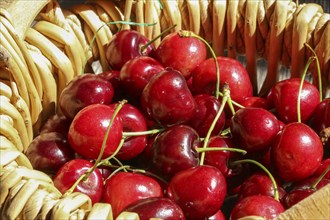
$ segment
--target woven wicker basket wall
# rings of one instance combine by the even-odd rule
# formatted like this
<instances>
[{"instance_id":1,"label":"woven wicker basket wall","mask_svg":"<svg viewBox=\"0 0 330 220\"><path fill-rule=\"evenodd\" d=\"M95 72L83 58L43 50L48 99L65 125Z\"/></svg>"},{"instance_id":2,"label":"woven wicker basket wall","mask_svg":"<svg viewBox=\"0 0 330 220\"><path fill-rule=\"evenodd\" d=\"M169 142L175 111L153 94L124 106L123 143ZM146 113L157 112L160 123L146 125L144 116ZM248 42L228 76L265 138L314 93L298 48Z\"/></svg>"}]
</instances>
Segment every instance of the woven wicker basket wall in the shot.
<instances>
[{"instance_id":1,"label":"woven wicker basket wall","mask_svg":"<svg viewBox=\"0 0 330 220\"><path fill-rule=\"evenodd\" d=\"M24 153L44 121L58 111L57 102L60 92L69 81L84 70L98 72L109 69L104 54L104 47L118 29L118 25L103 25L107 22L132 19L138 22L158 24L148 27L130 27L124 24L123 28L135 28L150 39L156 36L167 27L177 23L176 30L183 29L191 30L210 41L217 55L225 55L236 58L245 55L246 67L250 75L256 94L265 95L273 84L281 77L281 66L291 69L289 77L299 77L311 53L306 47L305 42L313 48L318 57L322 74L323 94L329 97L330 81L330 15L324 12L322 6L315 4L297 4L290 0L218 1L201 0L197 1L163 1L163 10L158 1L88 1L88 4L73 4L68 7L63 7L55 1L2 1L0 13L0 95L1 99L0 136L0 203L1 219L85 219L112 219L111 205L102 203L92 206L89 198L83 194L75 193L65 197L53 186L51 178L44 173L34 170ZM330 185L282 214L278 219L293 219L330 218ZM310 75L313 83L317 84L316 67L313 63L310 69ZM135 213L124 213L125 219L138 219ZM95 34L96 40L91 49L89 47ZM267 67L262 64L258 60L266 60Z\"/></svg>"}]
</instances>

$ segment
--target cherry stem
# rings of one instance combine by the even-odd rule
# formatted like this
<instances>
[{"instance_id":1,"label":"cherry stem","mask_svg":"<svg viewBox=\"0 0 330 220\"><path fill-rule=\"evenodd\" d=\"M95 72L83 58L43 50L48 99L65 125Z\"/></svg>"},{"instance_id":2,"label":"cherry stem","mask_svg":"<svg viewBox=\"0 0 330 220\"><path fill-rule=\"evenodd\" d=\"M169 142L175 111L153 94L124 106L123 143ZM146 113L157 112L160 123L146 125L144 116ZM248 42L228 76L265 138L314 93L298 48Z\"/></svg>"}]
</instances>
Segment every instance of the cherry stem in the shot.
<instances>
[{"instance_id":1,"label":"cherry stem","mask_svg":"<svg viewBox=\"0 0 330 220\"><path fill-rule=\"evenodd\" d=\"M298 96L297 101L297 119L300 124L301 122L301 110L300 99L302 91L303 86L307 73L309 67L312 62L315 58L316 57L310 57L308 60L303 72L299 88Z\"/></svg>"},{"instance_id":2,"label":"cherry stem","mask_svg":"<svg viewBox=\"0 0 330 220\"><path fill-rule=\"evenodd\" d=\"M218 100L219 96L220 86L220 73L219 66L218 62L217 57L213 49L207 41L203 38L194 33L194 32L186 30L180 30L178 34L179 34L180 37L194 37L200 40L205 43L206 46L208 47L215 62L216 72L216 83L215 92L215 96Z\"/></svg>"},{"instance_id":3,"label":"cherry stem","mask_svg":"<svg viewBox=\"0 0 330 220\"><path fill-rule=\"evenodd\" d=\"M208 131L203 143L204 143L203 146L204 149L207 148L208 143L211 136L213 130L217 122L221 115L229 97L230 97L230 90L228 84L225 84L223 90L224 90L224 94L219 111L217 113ZM204 163L205 157L205 151L201 153L200 164L201 165L205 164Z\"/></svg>"},{"instance_id":4,"label":"cherry stem","mask_svg":"<svg viewBox=\"0 0 330 220\"><path fill-rule=\"evenodd\" d=\"M231 101L232 105L240 108L244 108L246 107L232 100ZM219 91L218 94L222 97L223 97L223 93Z\"/></svg>"},{"instance_id":5,"label":"cherry stem","mask_svg":"<svg viewBox=\"0 0 330 220\"><path fill-rule=\"evenodd\" d=\"M226 151L235 152L242 153L243 155L247 153L247 151L240 149L236 148L220 147L210 147L206 148L196 148L196 151L199 153L211 151Z\"/></svg>"},{"instance_id":6,"label":"cherry stem","mask_svg":"<svg viewBox=\"0 0 330 220\"><path fill-rule=\"evenodd\" d=\"M320 95L320 103L323 99L323 94L322 89L323 91L322 85L322 81L321 72L320 65L318 57L316 53L313 49L309 44L305 43L304 45L312 52L315 58L317 70L318 78L318 83Z\"/></svg>"},{"instance_id":7,"label":"cherry stem","mask_svg":"<svg viewBox=\"0 0 330 220\"><path fill-rule=\"evenodd\" d=\"M277 184L274 178L271 173L265 166L258 162L254 160L248 159L242 159L244 160L240 160L232 162L231 164L234 165L245 163L251 163L256 165L262 169L263 171L267 173L269 177L272 182L274 189L274 199L278 201L279 201L279 194Z\"/></svg>"},{"instance_id":8,"label":"cherry stem","mask_svg":"<svg viewBox=\"0 0 330 220\"><path fill-rule=\"evenodd\" d=\"M310 189L315 190L317 186L319 183L329 171L330 169L330 164L322 173L315 181L310 187Z\"/></svg>"},{"instance_id":9,"label":"cherry stem","mask_svg":"<svg viewBox=\"0 0 330 220\"><path fill-rule=\"evenodd\" d=\"M115 21L111 22L107 22L102 24L96 31L96 32L93 37L89 45L89 51L93 50L92 49L92 46L96 40L97 34L103 27L107 25L122 24L130 25L143 26L153 26L157 24L155 23L150 23L152 24L146 23L142 23L126 21ZM83 64L82 73L80 74L84 74L85 67L88 61L88 57L87 55Z\"/></svg>"},{"instance_id":10,"label":"cherry stem","mask_svg":"<svg viewBox=\"0 0 330 220\"><path fill-rule=\"evenodd\" d=\"M168 32L177 26L175 23L174 25L166 29L157 36L149 41L147 41L149 42L145 44L140 47L140 51L142 55L145 49L146 50L148 46L155 42L158 39L163 36Z\"/></svg>"},{"instance_id":11,"label":"cherry stem","mask_svg":"<svg viewBox=\"0 0 330 220\"><path fill-rule=\"evenodd\" d=\"M138 136L149 135L156 134L164 130L165 129L153 129L151 130L146 131L132 132L124 132L122 133L124 137Z\"/></svg>"}]
</instances>

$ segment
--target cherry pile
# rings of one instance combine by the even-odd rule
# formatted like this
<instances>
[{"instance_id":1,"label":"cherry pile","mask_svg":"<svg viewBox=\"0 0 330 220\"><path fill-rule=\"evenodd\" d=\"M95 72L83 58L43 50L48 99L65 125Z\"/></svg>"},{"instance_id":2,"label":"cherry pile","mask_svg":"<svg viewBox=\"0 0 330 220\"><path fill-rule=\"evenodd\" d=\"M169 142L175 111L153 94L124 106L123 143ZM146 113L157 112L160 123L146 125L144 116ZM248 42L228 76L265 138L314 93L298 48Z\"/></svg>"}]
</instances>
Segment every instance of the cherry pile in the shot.
<instances>
[{"instance_id":1,"label":"cherry pile","mask_svg":"<svg viewBox=\"0 0 330 220\"><path fill-rule=\"evenodd\" d=\"M34 167L52 176L55 186L65 195L78 191L89 195L93 204L100 202L111 203L115 218L123 211L137 212L142 220L154 217L165 219L235 219L252 215L272 219L301 200L330 182L329 163L330 142L321 141L320 134L330 126L330 98L322 99L317 87L307 81L297 78L287 79L276 83L266 97L255 96L247 71L239 61L225 57L212 57L205 42L195 36L183 36L182 32L173 32L164 37L157 49L143 35L133 30L120 30L106 46L106 56L110 69L99 74L85 73L74 78L61 93L59 100L59 113L48 119L28 148L27 155Z\"/></svg>"}]
</instances>

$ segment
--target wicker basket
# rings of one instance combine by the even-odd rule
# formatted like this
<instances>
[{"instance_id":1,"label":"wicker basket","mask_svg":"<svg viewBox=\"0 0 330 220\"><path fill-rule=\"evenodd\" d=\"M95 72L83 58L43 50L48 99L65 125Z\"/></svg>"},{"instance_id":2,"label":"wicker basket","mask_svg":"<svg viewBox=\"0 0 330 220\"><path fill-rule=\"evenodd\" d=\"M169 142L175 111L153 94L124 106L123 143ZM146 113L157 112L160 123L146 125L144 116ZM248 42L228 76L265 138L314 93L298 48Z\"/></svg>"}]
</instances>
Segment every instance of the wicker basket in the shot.
<instances>
[{"instance_id":1,"label":"wicker basket","mask_svg":"<svg viewBox=\"0 0 330 220\"><path fill-rule=\"evenodd\" d=\"M191 30L210 41L217 55L226 55L237 59L244 55L247 68L256 94L265 95L273 84L283 76L283 69L290 68L291 74L283 77L296 77L300 75L308 58L311 54L304 44L309 44L315 51L319 59L322 74L323 94L329 97L330 81L330 15L323 12L322 7L316 4L296 4L291 0L211 1L207 0L193 1L162 1L163 10L158 1L141 0L131 1L90 1L86 4L74 4L68 8L61 7L58 2L46 0L30 1L0 1L0 40L0 93L1 97L0 160L0 205L1 219L112 219L111 205L100 203L92 206L89 198L83 194L75 193L63 198L61 194L54 186L50 177L34 169L24 153L44 121L56 112L58 96L66 84L75 76L81 73L83 64L87 60L85 71L99 72L108 68L103 52L104 46L118 29L116 25L103 25L109 21L133 19L138 22L158 24L148 27L134 27L151 39L170 25L177 24L176 30L183 29ZM277 219L330 219L330 184L280 215ZM122 219L139 219L135 213L122 213ZM313 64L310 69L310 76L317 85L316 68ZM96 33L96 42L90 51L89 46L93 38ZM122 28L133 28L126 25Z\"/></svg>"}]
</instances>

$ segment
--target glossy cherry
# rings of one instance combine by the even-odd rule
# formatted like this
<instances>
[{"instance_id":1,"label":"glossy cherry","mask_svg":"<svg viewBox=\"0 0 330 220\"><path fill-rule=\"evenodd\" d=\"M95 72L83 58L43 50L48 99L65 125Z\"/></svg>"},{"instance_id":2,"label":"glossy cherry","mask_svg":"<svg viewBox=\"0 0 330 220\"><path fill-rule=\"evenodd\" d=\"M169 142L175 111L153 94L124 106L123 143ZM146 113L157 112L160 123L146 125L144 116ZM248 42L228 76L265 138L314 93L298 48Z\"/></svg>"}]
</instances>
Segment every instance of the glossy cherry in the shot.
<instances>
[{"instance_id":1,"label":"glossy cherry","mask_svg":"<svg viewBox=\"0 0 330 220\"><path fill-rule=\"evenodd\" d=\"M280 130L280 127L277 118L270 112L262 108L247 107L237 111L233 117L232 116L230 127L234 142L235 142L237 147L246 149L249 152L253 152L265 150L271 146L275 137Z\"/></svg>"},{"instance_id":2,"label":"glossy cherry","mask_svg":"<svg viewBox=\"0 0 330 220\"><path fill-rule=\"evenodd\" d=\"M127 207L137 201L143 199L153 197L162 197L163 193L162 189L158 182L152 178L142 174L136 173L123 172L119 172L112 176L107 180L105 184L105 188L103 198L104 202L111 204L113 213L115 218Z\"/></svg>"},{"instance_id":3,"label":"glossy cherry","mask_svg":"<svg viewBox=\"0 0 330 220\"><path fill-rule=\"evenodd\" d=\"M246 197L239 201L237 203L234 207L231 212L230 217L231 220L235 220L248 216L258 216L262 217L266 219L275 219L277 216L285 211L285 209L280 202L269 196L261 195L254 195Z\"/></svg>"},{"instance_id":4,"label":"glossy cherry","mask_svg":"<svg viewBox=\"0 0 330 220\"><path fill-rule=\"evenodd\" d=\"M53 179L54 184L59 191L64 194L75 182L91 168L95 165L87 160L81 159L75 159L68 162L61 167L56 174ZM80 192L85 194L90 197L93 204L101 201L103 193L103 188L104 188L102 176L99 170L96 169L88 175L88 178L84 179L78 184L74 190L74 192Z\"/></svg>"},{"instance_id":5,"label":"glossy cherry","mask_svg":"<svg viewBox=\"0 0 330 220\"><path fill-rule=\"evenodd\" d=\"M220 108L220 101L213 96L208 94L200 94L195 96L194 97L194 98L196 102L196 110L193 116L189 121L187 124L193 128L197 131L200 137L205 137L207 134ZM226 118L224 110L220 116L220 117L214 127L212 133L214 135L216 135L220 133L224 127Z\"/></svg>"},{"instance_id":6,"label":"glossy cherry","mask_svg":"<svg viewBox=\"0 0 330 220\"><path fill-rule=\"evenodd\" d=\"M25 154L31 163L33 168L44 172L48 174L54 174L67 162L75 158L75 153L68 143L67 136L57 132L46 132L48 133L43 133L35 137L29 145Z\"/></svg>"},{"instance_id":7,"label":"glossy cherry","mask_svg":"<svg viewBox=\"0 0 330 220\"><path fill-rule=\"evenodd\" d=\"M123 132L139 132L147 130L147 125L146 120L144 116L139 109L132 105L126 102L120 110L118 114L122 121L123 127ZM127 160L132 159L138 155L143 151L147 144L147 135L139 135L137 136L130 136L126 137L123 145L118 153L116 157L121 160ZM116 104L113 104L115 109Z\"/></svg>"},{"instance_id":8,"label":"glossy cherry","mask_svg":"<svg viewBox=\"0 0 330 220\"><path fill-rule=\"evenodd\" d=\"M159 171L159 175L167 178L171 178L174 174L182 170L192 167L197 166L199 161L198 154L195 149L200 146L200 142L199 137L196 131L192 128L188 126L184 125L176 125L171 127L170 127L165 130L157 135L150 150L150 154L152 157L152 162L153 166Z\"/></svg>"},{"instance_id":9,"label":"glossy cherry","mask_svg":"<svg viewBox=\"0 0 330 220\"><path fill-rule=\"evenodd\" d=\"M322 143L320 139L316 133L308 126L302 123L295 122L286 125L283 129L277 136L271 149L271 158L272 164L275 170L277 175L284 181L289 182L293 182L301 180L306 178L312 175L318 168L322 159L323 155L323 148Z\"/></svg>"},{"instance_id":10,"label":"glossy cherry","mask_svg":"<svg viewBox=\"0 0 330 220\"><path fill-rule=\"evenodd\" d=\"M253 96L253 91L251 82L248 74L246 70L242 64L238 61L234 59L225 57L216 57L219 65L220 77L220 83L221 87L226 83L229 83L230 92L232 100L236 101L240 103L245 97ZM192 76L192 88L194 94L199 94L206 93L214 95L216 84L217 77L216 76L216 69L215 62L213 58L209 58L202 63L193 71ZM220 92L222 90L220 87Z\"/></svg>"},{"instance_id":11,"label":"glossy cherry","mask_svg":"<svg viewBox=\"0 0 330 220\"><path fill-rule=\"evenodd\" d=\"M327 98L318 104L315 110L311 120L311 125L312 127L316 132L318 134L325 128L330 127L330 98Z\"/></svg>"},{"instance_id":12,"label":"glossy cherry","mask_svg":"<svg viewBox=\"0 0 330 220\"><path fill-rule=\"evenodd\" d=\"M82 109L87 106L91 104L111 104L114 94L114 90L111 83L103 78L95 74L84 74L75 77L63 90L59 98L59 105L64 115L69 119L73 119L76 114Z\"/></svg>"},{"instance_id":13,"label":"glossy cherry","mask_svg":"<svg viewBox=\"0 0 330 220\"><path fill-rule=\"evenodd\" d=\"M107 130L113 115L115 111L114 106L109 106L101 104L93 104L86 107L79 112L74 118L69 129L68 138L70 144L73 149L79 154L86 158L93 159L97 159L101 151L103 141ZM117 116L113 121L110 129L110 133L107 139L102 158L106 158L115 152L122 138L123 126L121 118Z\"/></svg>"},{"instance_id":14,"label":"glossy cherry","mask_svg":"<svg viewBox=\"0 0 330 220\"><path fill-rule=\"evenodd\" d=\"M69 128L71 124L72 120L67 118L66 116L62 115L55 114L47 119L40 129L39 134L53 132L57 132L67 136Z\"/></svg>"},{"instance_id":15,"label":"glossy cherry","mask_svg":"<svg viewBox=\"0 0 330 220\"><path fill-rule=\"evenodd\" d=\"M227 187L225 178L221 172L216 168L211 166L205 165L190 168L182 171L178 173L173 177L169 183L167 192L167 196L172 199L181 207L184 212L187 219L200 219L209 217L215 214L221 207L224 201L226 195L226 191Z\"/></svg>"},{"instance_id":16,"label":"glossy cherry","mask_svg":"<svg viewBox=\"0 0 330 220\"><path fill-rule=\"evenodd\" d=\"M139 32L135 30L131 29L123 29L113 35L110 42L106 46L105 53L107 61L110 67L115 70L120 70L125 63L129 60L135 57L142 55L148 55L150 52L155 50L153 44L148 45L145 49L141 48L146 45L149 41L146 37Z\"/></svg>"},{"instance_id":17,"label":"glossy cherry","mask_svg":"<svg viewBox=\"0 0 330 220\"><path fill-rule=\"evenodd\" d=\"M205 43L198 39L194 37L181 37L178 32L174 32L169 34L163 39L159 45L156 50L156 59L165 67L170 67L177 70L183 74L186 79L190 78L192 71L201 63L206 60L207 54L207 49Z\"/></svg>"},{"instance_id":18,"label":"glossy cherry","mask_svg":"<svg viewBox=\"0 0 330 220\"><path fill-rule=\"evenodd\" d=\"M164 70L164 68L159 62L152 58L148 56L138 56L131 59L126 62L123 66L120 71L120 77L124 91L129 100L135 100L139 102L142 92L144 88L153 76Z\"/></svg>"},{"instance_id":19,"label":"glossy cherry","mask_svg":"<svg viewBox=\"0 0 330 220\"><path fill-rule=\"evenodd\" d=\"M116 70L111 70L109 69L99 74L99 76L104 78L112 84L114 90L114 94L113 101L117 101L121 100L123 95L123 91L121 83L120 75L120 71Z\"/></svg>"},{"instance_id":20,"label":"glossy cherry","mask_svg":"<svg viewBox=\"0 0 330 220\"><path fill-rule=\"evenodd\" d=\"M142 93L141 100L141 104L142 108L147 116L154 120L158 123L163 126L169 126L177 124L184 123L190 120L195 112L196 107L196 103L187 85L186 81L180 72L172 69L166 69L153 77L151 79L144 89Z\"/></svg>"},{"instance_id":21,"label":"glossy cherry","mask_svg":"<svg viewBox=\"0 0 330 220\"><path fill-rule=\"evenodd\" d=\"M136 202L128 206L124 211L133 212L138 214L140 219L145 219L158 218L164 220L185 220L184 214L181 208L172 200L168 198L162 197L155 197L151 198L148 198L139 200Z\"/></svg>"},{"instance_id":22,"label":"glossy cherry","mask_svg":"<svg viewBox=\"0 0 330 220\"><path fill-rule=\"evenodd\" d=\"M296 122L298 121L297 110L297 105L299 90L301 79L299 78L291 78L289 79L280 81L275 84L272 88L268 97L270 101L275 108L279 118L281 120L285 123ZM318 89L312 84L306 81L304 81L301 93L300 100L300 104L301 122L307 122L311 117L320 101L320 95Z\"/></svg>"},{"instance_id":23,"label":"glossy cherry","mask_svg":"<svg viewBox=\"0 0 330 220\"><path fill-rule=\"evenodd\" d=\"M322 174L330 165L330 158L326 158L322 160L320 165L318 169L314 172L313 176L318 176ZM328 171L325 176L325 178L330 179L330 171Z\"/></svg>"}]
</instances>

